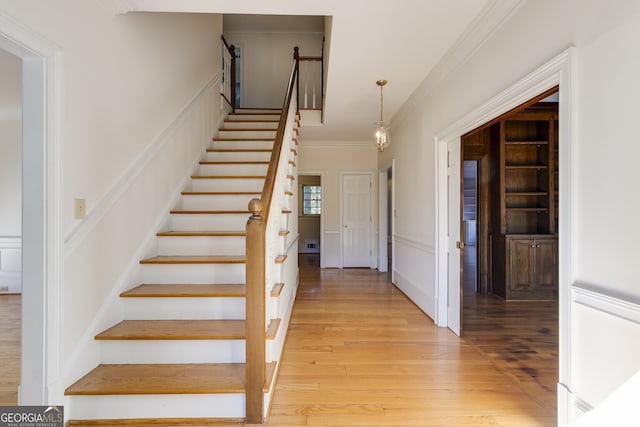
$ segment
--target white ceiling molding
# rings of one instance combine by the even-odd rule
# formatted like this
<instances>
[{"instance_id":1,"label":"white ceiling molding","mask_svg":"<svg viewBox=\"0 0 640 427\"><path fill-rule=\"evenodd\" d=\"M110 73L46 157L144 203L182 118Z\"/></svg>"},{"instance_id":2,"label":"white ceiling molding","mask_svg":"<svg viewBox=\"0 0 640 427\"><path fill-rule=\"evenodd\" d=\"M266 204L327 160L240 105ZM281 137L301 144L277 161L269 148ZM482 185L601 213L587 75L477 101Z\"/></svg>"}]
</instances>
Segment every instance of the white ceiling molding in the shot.
<instances>
[{"instance_id":1,"label":"white ceiling molding","mask_svg":"<svg viewBox=\"0 0 640 427\"><path fill-rule=\"evenodd\" d=\"M400 109L397 114L405 112L412 109L417 99L421 99L435 88L442 80L465 64L485 42L525 4L528 0L491 0L476 17L427 76L411 97Z\"/></svg>"}]
</instances>

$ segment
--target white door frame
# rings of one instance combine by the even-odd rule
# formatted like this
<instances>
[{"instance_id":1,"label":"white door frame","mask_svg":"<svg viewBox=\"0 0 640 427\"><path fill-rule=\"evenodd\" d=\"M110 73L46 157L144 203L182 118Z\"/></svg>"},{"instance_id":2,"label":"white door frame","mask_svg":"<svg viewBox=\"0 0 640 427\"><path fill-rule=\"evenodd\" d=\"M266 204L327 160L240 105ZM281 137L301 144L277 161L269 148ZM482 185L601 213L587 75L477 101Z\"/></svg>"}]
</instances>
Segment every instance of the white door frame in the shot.
<instances>
[{"instance_id":1,"label":"white door frame","mask_svg":"<svg viewBox=\"0 0 640 427\"><path fill-rule=\"evenodd\" d=\"M0 47L21 58L23 62L23 225L23 264L21 378L18 400L20 405L62 404L64 385L60 380L61 372L60 344L62 335L60 328L62 255L60 200L61 196L60 153L62 63L59 49L36 32L0 13Z\"/></svg>"},{"instance_id":2,"label":"white door frame","mask_svg":"<svg viewBox=\"0 0 640 427\"><path fill-rule=\"evenodd\" d=\"M297 176L316 176L320 177L321 195L321 199L320 228L319 234L320 256L320 268L326 268L325 262L324 249L324 223L325 205L326 201L325 196L324 177L324 173L321 171L300 171L299 169ZM298 202L300 207L298 215L302 216L302 210L300 201L303 196L301 187L298 192ZM298 234L299 232L299 224L298 226Z\"/></svg>"},{"instance_id":3,"label":"white door frame","mask_svg":"<svg viewBox=\"0 0 640 427\"><path fill-rule=\"evenodd\" d=\"M395 273L394 269L395 261L395 243L394 239L395 221L395 181L394 177L395 171L395 159L391 159L391 163L379 169L378 190L378 267L381 272L391 272L391 282L395 284ZM391 238L391 265L388 265L388 250L387 248L389 235ZM388 230L389 219L388 208L389 203L391 206L391 230ZM391 191L388 187L388 174L391 170L392 178ZM380 265L386 265L387 269L380 269Z\"/></svg>"},{"instance_id":4,"label":"white door frame","mask_svg":"<svg viewBox=\"0 0 640 427\"><path fill-rule=\"evenodd\" d=\"M576 180L576 171L573 165L572 153L576 152L577 142L575 136L576 112L573 104L575 95L575 48L572 47L563 52L476 109L436 134L435 139L436 161L436 269L435 273L436 287L436 312L435 321L438 326L448 326L447 305L446 227L447 223L446 177L446 151L447 143L512 109L556 85L560 85L559 120L559 197L559 343L560 365L558 388L558 417L559 425L566 425L570 416L572 383L571 362L572 358L571 337L572 333L570 289L574 279L575 252L573 239L575 223L573 215L573 187Z\"/></svg>"},{"instance_id":5,"label":"white door frame","mask_svg":"<svg viewBox=\"0 0 640 427\"><path fill-rule=\"evenodd\" d=\"M372 219L370 222L370 228L369 232L370 236L370 245L371 253L369 259L369 268L376 268L377 255L374 250L374 244L375 240L374 235L374 227L373 225L376 218L374 216L374 196L376 189L374 186L378 184L374 181L374 173L370 171L340 171L340 178L339 193L340 201L340 224L339 228L340 238L340 253L339 268L344 268L344 239L343 208L343 183L345 175L365 175L369 176L371 185L370 192L370 215Z\"/></svg>"},{"instance_id":6,"label":"white door frame","mask_svg":"<svg viewBox=\"0 0 640 427\"><path fill-rule=\"evenodd\" d=\"M461 138L448 139L447 145L444 147L446 159L446 170L447 180L445 193L447 206L446 211L449 217L446 229L447 273L446 271L447 287L446 305L447 315L447 327L459 337L462 332L462 276L461 272L462 264L462 254L458 243L462 241L461 224L461 201L460 196L462 160L462 145ZM457 154L455 158L450 154Z\"/></svg>"}]
</instances>

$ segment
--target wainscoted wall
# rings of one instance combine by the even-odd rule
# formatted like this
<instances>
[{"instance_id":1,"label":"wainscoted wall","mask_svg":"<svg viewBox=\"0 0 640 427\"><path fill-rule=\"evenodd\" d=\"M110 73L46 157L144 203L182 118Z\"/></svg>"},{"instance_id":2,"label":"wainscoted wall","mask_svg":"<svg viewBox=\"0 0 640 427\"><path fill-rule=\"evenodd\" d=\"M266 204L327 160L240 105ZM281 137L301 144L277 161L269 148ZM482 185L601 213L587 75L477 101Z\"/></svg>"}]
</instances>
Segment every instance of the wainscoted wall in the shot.
<instances>
[{"instance_id":1,"label":"wainscoted wall","mask_svg":"<svg viewBox=\"0 0 640 427\"><path fill-rule=\"evenodd\" d=\"M435 267L435 248L407 237L395 234L394 236L395 248L395 263L394 270L396 282L396 286L401 290L420 308L431 318L435 320L435 284L430 273Z\"/></svg>"},{"instance_id":2,"label":"wainscoted wall","mask_svg":"<svg viewBox=\"0 0 640 427\"><path fill-rule=\"evenodd\" d=\"M21 282L21 268L22 240L20 237L0 237L0 294L9 293L21 293L22 287Z\"/></svg>"},{"instance_id":3,"label":"wainscoted wall","mask_svg":"<svg viewBox=\"0 0 640 427\"><path fill-rule=\"evenodd\" d=\"M640 299L625 295L616 295L606 289L583 283L576 283L572 288L573 311L572 315L573 331L573 375L577 392L574 396L575 407L578 414L599 404L626 380L640 370Z\"/></svg>"}]
</instances>

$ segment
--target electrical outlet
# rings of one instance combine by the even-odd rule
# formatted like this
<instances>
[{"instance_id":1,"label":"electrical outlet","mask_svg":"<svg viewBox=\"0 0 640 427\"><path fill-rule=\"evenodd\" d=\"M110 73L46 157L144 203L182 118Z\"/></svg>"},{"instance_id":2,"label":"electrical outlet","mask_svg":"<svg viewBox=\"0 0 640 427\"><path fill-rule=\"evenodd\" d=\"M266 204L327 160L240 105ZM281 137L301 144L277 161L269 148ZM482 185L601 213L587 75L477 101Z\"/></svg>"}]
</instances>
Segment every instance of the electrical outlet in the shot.
<instances>
[{"instance_id":1,"label":"electrical outlet","mask_svg":"<svg viewBox=\"0 0 640 427\"><path fill-rule=\"evenodd\" d=\"M5 292L9 292L9 287L7 286L0 286L0 293Z\"/></svg>"},{"instance_id":2,"label":"electrical outlet","mask_svg":"<svg viewBox=\"0 0 640 427\"><path fill-rule=\"evenodd\" d=\"M74 218L77 219L81 219L85 217L86 215L86 203L85 199L75 199L74 202Z\"/></svg>"}]
</instances>

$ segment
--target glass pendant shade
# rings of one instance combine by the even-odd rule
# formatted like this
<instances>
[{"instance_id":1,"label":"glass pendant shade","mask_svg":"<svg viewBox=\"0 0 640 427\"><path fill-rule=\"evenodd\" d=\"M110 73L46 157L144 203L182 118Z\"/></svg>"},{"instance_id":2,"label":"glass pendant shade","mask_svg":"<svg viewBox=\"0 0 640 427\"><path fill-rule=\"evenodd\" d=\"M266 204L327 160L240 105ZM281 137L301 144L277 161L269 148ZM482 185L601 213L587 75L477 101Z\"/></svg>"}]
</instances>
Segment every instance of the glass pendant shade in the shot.
<instances>
[{"instance_id":1,"label":"glass pendant shade","mask_svg":"<svg viewBox=\"0 0 640 427\"><path fill-rule=\"evenodd\" d=\"M384 122L383 115L383 88L387 81L385 80L379 80L375 83L380 87L380 120L375 122L374 121L375 133L375 138L377 147L380 152L384 151L384 150L390 143L389 129L388 124Z\"/></svg>"},{"instance_id":2,"label":"glass pendant shade","mask_svg":"<svg viewBox=\"0 0 640 427\"><path fill-rule=\"evenodd\" d=\"M390 142L388 125L383 121L374 122L375 130L375 138L378 149L381 152L388 146Z\"/></svg>"}]
</instances>

